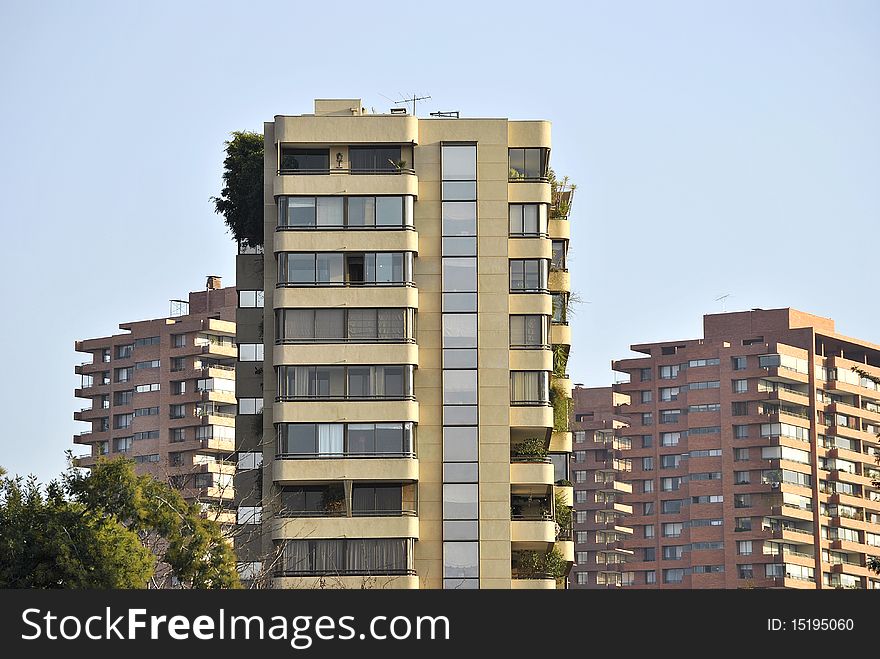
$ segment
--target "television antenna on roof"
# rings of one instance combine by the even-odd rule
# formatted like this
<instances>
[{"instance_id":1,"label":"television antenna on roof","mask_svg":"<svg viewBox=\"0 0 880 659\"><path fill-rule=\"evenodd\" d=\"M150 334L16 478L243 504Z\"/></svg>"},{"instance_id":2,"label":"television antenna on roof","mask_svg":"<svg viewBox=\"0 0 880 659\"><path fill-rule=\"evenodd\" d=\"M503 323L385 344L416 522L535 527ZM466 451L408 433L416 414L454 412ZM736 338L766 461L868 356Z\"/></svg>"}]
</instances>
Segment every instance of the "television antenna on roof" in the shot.
<instances>
[{"instance_id":1,"label":"television antenna on roof","mask_svg":"<svg viewBox=\"0 0 880 659\"><path fill-rule=\"evenodd\" d=\"M416 117L416 105L417 101L426 100L433 98L429 95L419 96L413 92L409 97L399 94L402 98L399 100L393 100L383 94L379 94L396 105L412 103L412 115Z\"/></svg>"},{"instance_id":2,"label":"television antenna on roof","mask_svg":"<svg viewBox=\"0 0 880 659\"><path fill-rule=\"evenodd\" d=\"M715 298L715 301L719 301L721 302L722 310L723 314L726 310L726 299L732 296L732 294L728 293Z\"/></svg>"}]
</instances>

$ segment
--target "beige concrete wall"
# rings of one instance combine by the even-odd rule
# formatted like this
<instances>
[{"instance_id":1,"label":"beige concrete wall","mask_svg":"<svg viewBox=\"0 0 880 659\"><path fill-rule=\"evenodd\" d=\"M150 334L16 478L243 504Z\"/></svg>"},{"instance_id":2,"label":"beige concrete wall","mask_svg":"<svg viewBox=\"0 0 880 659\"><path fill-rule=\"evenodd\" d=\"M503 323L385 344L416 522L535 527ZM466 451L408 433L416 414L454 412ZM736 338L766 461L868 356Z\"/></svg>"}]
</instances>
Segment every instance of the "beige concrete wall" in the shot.
<instances>
[{"instance_id":1,"label":"beige concrete wall","mask_svg":"<svg viewBox=\"0 0 880 659\"><path fill-rule=\"evenodd\" d=\"M418 252L419 246L418 234L414 231L357 230L328 231L312 230L283 230L275 233L274 251L309 252L363 251L368 252L391 251L405 251Z\"/></svg>"},{"instance_id":2,"label":"beige concrete wall","mask_svg":"<svg viewBox=\"0 0 880 659\"><path fill-rule=\"evenodd\" d=\"M318 423L359 422L372 422L419 421L419 403L411 400L391 401L330 401L304 400L277 402L272 406L272 416L276 422L314 422Z\"/></svg>"},{"instance_id":3,"label":"beige concrete wall","mask_svg":"<svg viewBox=\"0 0 880 659\"><path fill-rule=\"evenodd\" d=\"M397 517L327 517L275 518L269 525L273 540L296 539L343 538L419 538L419 519L414 516L399 516Z\"/></svg>"},{"instance_id":4,"label":"beige concrete wall","mask_svg":"<svg viewBox=\"0 0 880 659\"><path fill-rule=\"evenodd\" d=\"M273 460L272 477L277 483L318 482L327 482L347 480L391 481L414 481L419 479L419 461L411 458L371 458L367 459L347 458L315 459Z\"/></svg>"},{"instance_id":5,"label":"beige concrete wall","mask_svg":"<svg viewBox=\"0 0 880 659\"><path fill-rule=\"evenodd\" d=\"M508 141L510 147L540 147L551 148L551 122L543 120L527 120L525 121L512 121L508 122Z\"/></svg>"},{"instance_id":6,"label":"beige concrete wall","mask_svg":"<svg viewBox=\"0 0 880 659\"><path fill-rule=\"evenodd\" d=\"M419 365L419 348L417 344L363 344L351 343L349 344L334 344L329 352L326 344L287 344L274 346L274 361L276 365L312 364L316 365L325 364L406 364Z\"/></svg>"},{"instance_id":7,"label":"beige concrete wall","mask_svg":"<svg viewBox=\"0 0 880 659\"><path fill-rule=\"evenodd\" d=\"M267 270L271 268L273 279L271 284L272 294L266 293L265 307L270 310L265 321L267 331L270 324L274 328L274 314L271 310L273 306L277 308L311 308L327 306L331 299L334 307L400 307L419 308L419 289L414 287L355 287L334 289L329 294L327 288L317 287L286 287L275 289L276 263L273 258L267 258ZM327 297L332 293L332 298Z\"/></svg>"},{"instance_id":8,"label":"beige concrete wall","mask_svg":"<svg viewBox=\"0 0 880 659\"><path fill-rule=\"evenodd\" d=\"M373 115L355 116L275 116L275 141L279 143L302 144L379 144L383 143L400 144L417 143L418 139L419 123L417 118L412 116Z\"/></svg>"},{"instance_id":9,"label":"beige concrete wall","mask_svg":"<svg viewBox=\"0 0 880 659\"><path fill-rule=\"evenodd\" d=\"M410 195L418 196L419 183L415 175L409 174L366 174L350 175L346 173L315 174L300 176L275 176L273 171L272 177L274 194L279 195Z\"/></svg>"}]
</instances>

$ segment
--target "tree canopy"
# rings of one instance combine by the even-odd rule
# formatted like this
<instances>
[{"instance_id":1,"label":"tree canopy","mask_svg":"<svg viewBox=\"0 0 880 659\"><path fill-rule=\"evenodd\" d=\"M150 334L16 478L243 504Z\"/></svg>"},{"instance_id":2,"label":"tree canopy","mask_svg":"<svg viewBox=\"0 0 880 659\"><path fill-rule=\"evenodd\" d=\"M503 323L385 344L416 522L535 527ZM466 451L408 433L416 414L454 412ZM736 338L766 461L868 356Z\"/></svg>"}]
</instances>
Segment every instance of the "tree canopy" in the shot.
<instances>
[{"instance_id":1,"label":"tree canopy","mask_svg":"<svg viewBox=\"0 0 880 659\"><path fill-rule=\"evenodd\" d=\"M164 564L181 586L195 588L233 588L239 585L232 548L223 537L219 523L203 518L199 506L185 502L179 493L168 485L147 475L136 475L131 460L101 461L90 473L83 473L72 467L58 480L41 489L35 478L1 478L0 483L0 588L142 588L148 586L159 564Z\"/></svg>"},{"instance_id":2,"label":"tree canopy","mask_svg":"<svg viewBox=\"0 0 880 659\"><path fill-rule=\"evenodd\" d=\"M231 139L225 142L226 156L224 160L223 187L219 197L212 197L216 213L222 215L227 226L237 241L244 242L253 247L263 245L263 164L264 141L263 134L246 131L234 131Z\"/></svg>"}]
</instances>

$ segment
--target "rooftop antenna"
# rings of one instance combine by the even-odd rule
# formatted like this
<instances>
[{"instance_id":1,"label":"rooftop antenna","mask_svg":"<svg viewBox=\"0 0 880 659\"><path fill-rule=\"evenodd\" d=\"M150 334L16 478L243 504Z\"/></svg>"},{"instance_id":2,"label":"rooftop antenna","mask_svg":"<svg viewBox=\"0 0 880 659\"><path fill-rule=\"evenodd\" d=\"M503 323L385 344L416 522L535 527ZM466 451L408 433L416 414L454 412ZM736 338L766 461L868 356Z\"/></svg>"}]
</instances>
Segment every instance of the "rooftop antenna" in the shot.
<instances>
[{"instance_id":1,"label":"rooftop antenna","mask_svg":"<svg viewBox=\"0 0 880 659\"><path fill-rule=\"evenodd\" d=\"M715 301L720 301L721 303L722 309L722 313L726 312L726 300L727 298L732 296L732 294L728 293L715 298Z\"/></svg>"},{"instance_id":2,"label":"rooftop antenna","mask_svg":"<svg viewBox=\"0 0 880 659\"><path fill-rule=\"evenodd\" d=\"M412 115L416 117L416 105L417 101L426 100L433 98L429 95L423 96L419 96L414 93L409 97L404 97L399 100L391 101L396 105L412 103Z\"/></svg>"},{"instance_id":3,"label":"rooftop antenna","mask_svg":"<svg viewBox=\"0 0 880 659\"><path fill-rule=\"evenodd\" d=\"M170 302L170 317L177 317L187 315L189 311L189 305L188 301L179 299L172 299Z\"/></svg>"}]
</instances>

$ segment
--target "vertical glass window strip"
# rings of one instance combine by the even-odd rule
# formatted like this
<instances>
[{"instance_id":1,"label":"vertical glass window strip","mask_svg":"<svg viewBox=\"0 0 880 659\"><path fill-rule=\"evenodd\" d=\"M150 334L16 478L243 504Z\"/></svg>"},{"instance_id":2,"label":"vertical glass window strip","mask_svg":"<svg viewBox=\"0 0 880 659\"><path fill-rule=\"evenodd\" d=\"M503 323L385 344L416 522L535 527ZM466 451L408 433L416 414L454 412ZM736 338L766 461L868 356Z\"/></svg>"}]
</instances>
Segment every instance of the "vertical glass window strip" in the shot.
<instances>
[{"instance_id":1,"label":"vertical glass window strip","mask_svg":"<svg viewBox=\"0 0 880 659\"><path fill-rule=\"evenodd\" d=\"M443 586L447 589L479 588L479 472L477 338L477 283L476 144L445 144L441 146L442 314L443 484Z\"/></svg>"}]
</instances>

